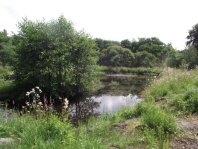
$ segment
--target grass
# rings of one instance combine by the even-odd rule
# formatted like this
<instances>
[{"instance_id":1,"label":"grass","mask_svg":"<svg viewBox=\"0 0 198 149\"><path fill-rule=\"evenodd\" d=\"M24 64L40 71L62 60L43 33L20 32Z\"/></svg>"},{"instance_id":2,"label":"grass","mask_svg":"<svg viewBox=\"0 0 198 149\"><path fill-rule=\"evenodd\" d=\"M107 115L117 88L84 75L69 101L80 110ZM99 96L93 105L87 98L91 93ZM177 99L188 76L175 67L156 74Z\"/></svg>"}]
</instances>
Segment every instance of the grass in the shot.
<instances>
[{"instance_id":1,"label":"grass","mask_svg":"<svg viewBox=\"0 0 198 149\"><path fill-rule=\"evenodd\" d=\"M66 121L61 120L55 116L45 117L34 117L26 115L20 116L15 116L9 121L5 122L2 118L0 122L1 137L11 137L15 139L15 142L9 144L10 148L47 148L51 149L56 148L63 148L74 149L78 148L95 149L104 149L113 147L117 148L138 147L143 147L148 148L152 147L156 148L161 144L169 139L169 136L173 135L175 131L176 126L175 125L174 120L170 114L155 106L149 103L140 103L137 107L131 108L124 108L119 111L113 115L105 115L101 117L94 118L90 118L88 122L80 124L78 127L73 127Z\"/></svg>"},{"instance_id":2,"label":"grass","mask_svg":"<svg viewBox=\"0 0 198 149\"><path fill-rule=\"evenodd\" d=\"M76 127L71 126L68 121L63 121L54 116L50 117L31 117L27 115L17 116L6 122L2 119L0 121L0 137L11 137L15 139L13 143L2 147L7 148L50 148L48 149L59 148L76 149L81 148L92 149L121 148L155 148L164 149L169 148L171 140L177 135L177 127L175 119L178 115L191 114L197 113L198 93L198 70L186 71L188 70L180 70L166 69L162 74L162 76L154 81L151 85L147 87L144 94L145 100L134 107L130 108L123 108L111 116L107 114L100 117L90 118L88 122L80 124Z\"/></svg>"},{"instance_id":3,"label":"grass","mask_svg":"<svg viewBox=\"0 0 198 149\"><path fill-rule=\"evenodd\" d=\"M198 70L193 70L189 71L185 70L177 70L171 69L173 70L168 70L171 72L164 72L162 77L154 82L155 83L151 84L146 91L145 96L147 101L151 101L158 102L158 103L163 102L165 106L170 109L175 113L180 113L185 114L183 113L190 114L198 114Z\"/></svg>"},{"instance_id":4,"label":"grass","mask_svg":"<svg viewBox=\"0 0 198 149\"><path fill-rule=\"evenodd\" d=\"M37 118L30 116L26 115L20 116L22 117L14 116L10 121L6 122L1 119L0 126L1 130L3 130L4 134L0 133L1 137L10 137L14 138L15 142L13 142L8 146L11 148L18 148L22 149L29 148L35 148L39 149L40 148L44 149L51 148L61 148L66 146L72 143L74 138L73 128L71 126L67 121L62 121L58 119L58 118L54 116L48 117L37 117Z\"/></svg>"},{"instance_id":5,"label":"grass","mask_svg":"<svg viewBox=\"0 0 198 149\"><path fill-rule=\"evenodd\" d=\"M162 72L161 69L155 68L151 68L139 67L135 68L127 67L113 67L101 66L99 67L100 71L105 72L107 74L129 74L144 75L158 75Z\"/></svg>"}]
</instances>

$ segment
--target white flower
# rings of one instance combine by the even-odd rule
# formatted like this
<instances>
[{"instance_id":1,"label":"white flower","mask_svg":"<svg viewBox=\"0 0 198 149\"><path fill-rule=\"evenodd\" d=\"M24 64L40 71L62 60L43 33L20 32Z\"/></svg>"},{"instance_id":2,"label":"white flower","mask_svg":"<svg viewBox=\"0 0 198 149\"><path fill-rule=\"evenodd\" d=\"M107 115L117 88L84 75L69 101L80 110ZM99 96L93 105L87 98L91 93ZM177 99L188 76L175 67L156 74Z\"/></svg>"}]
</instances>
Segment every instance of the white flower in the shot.
<instances>
[{"instance_id":1,"label":"white flower","mask_svg":"<svg viewBox=\"0 0 198 149\"><path fill-rule=\"evenodd\" d=\"M63 104L63 108L66 109L68 108L69 102L67 99L68 98L65 98Z\"/></svg>"},{"instance_id":2,"label":"white flower","mask_svg":"<svg viewBox=\"0 0 198 149\"><path fill-rule=\"evenodd\" d=\"M26 92L26 96L29 96L30 94L30 92Z\"/></svg>"},{"instance_id":3,"label":"white flower","mask_svg":"<svg viewBox=\"0 0 198 149\"><path fill-rule=\"evenodd\" d=\"M68 104L69 102L66 97L64 100L65 101L63 102Z\"/></svg>"},{"instance_id":4,"label":"white flower","mask_svg":"<svg viewBox=\"0 0 198 149\"><path fill-rule=\"evenodd\" d=\"M30 105L29 102L26 102L26 105L29 106Z\"/></svg>"},{"instance_id":5,"label":"white flower","mask_svg":"<svg viewBox=\"0 0 198 149\"><path fill-rule=\"evenodd\" d=\"M38 86L34 87L39 90L39 87Z\"/></svg>"},{"instance_id":6,"label":"white flower","mask_svg":"<svg viewBox=\"0 0 198 149\"><path fill-rule=\"evenodd\" d=\"M42 102L40 102L37 104L41 106L42 104Z\"/></svg>"},{"instance_id":7,"label":"white flower","mask_svg":"<svg viewBox=\"0 0 198 149\"><path fill-rule=\"evenodd\" d=\"M67 109L69 107L65 105L64 107L63 105L63 109Z\"/></svg>"}]
</instances>

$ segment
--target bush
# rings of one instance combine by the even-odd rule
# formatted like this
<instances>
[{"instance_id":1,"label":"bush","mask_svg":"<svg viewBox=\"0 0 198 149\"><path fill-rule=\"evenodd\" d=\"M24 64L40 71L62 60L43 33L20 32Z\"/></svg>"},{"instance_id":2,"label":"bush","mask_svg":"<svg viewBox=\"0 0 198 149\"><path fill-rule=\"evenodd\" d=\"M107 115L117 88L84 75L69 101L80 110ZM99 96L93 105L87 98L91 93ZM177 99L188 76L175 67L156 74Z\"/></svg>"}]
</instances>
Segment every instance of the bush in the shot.
<instances>
[{"instance_id":1,"label":"bush","mask_svg":"<svg viewBox=\"0 0 198 149\"><path fill-rule=\"evenodd\" d=\"M168 107L172 107L173 110L177 112L194 113L198 113L198 84L198 76L197 78L198 71L196 70L191 71L183 70L184 71L178 70L174 70L170 73L166 73L164 72L161 78L156 80L153 84L146 89L146 100L149 101L153 101L157 102L160 101L165 100L168 106Z\"/></svg>"},{"instance_id":2,"label":"bush","mask_svg":"<svg viewBox=\"0 0 198 149\"><path fill-rule=\"evenodd\" d=\"M191 89L185 93L183 101L186 105L184 106L186 106L186 110L192 113L198 113L198 88L194 89Z\"/></svg>"},{"instance_id":3,"label":"bush","mask_svg":"<svg viewBox=\"0 0 198 149\"><path fill-rule=\"evenodd\" d=\"M176 131L176 125L172 116L159 108L160 107L153 106L152 108L150 107L142 116L143 124L148 128L153 129L158 137L162 136L166 136L173 135Z\"/></svg>"},{"instance_id":4,"label":"bush","mask_svg":"<svg viewBox=\"0 0 198 149\"><path fill-rule=\"evenodd\" d=\"M38 117L36 118L31 116L25 115L24 115L20 117L14 117L9 121L6 124L8 126L3 128L7 128L7 132L17 139L16 140L13 144L12 143L13 148L65 148L67 145L72 143L74 139L74 132L70 124L66 121L62 121L58 118L56 116L44 117ZM4 124L5 125L5 121Z\"/></svg>"}]
</instances>

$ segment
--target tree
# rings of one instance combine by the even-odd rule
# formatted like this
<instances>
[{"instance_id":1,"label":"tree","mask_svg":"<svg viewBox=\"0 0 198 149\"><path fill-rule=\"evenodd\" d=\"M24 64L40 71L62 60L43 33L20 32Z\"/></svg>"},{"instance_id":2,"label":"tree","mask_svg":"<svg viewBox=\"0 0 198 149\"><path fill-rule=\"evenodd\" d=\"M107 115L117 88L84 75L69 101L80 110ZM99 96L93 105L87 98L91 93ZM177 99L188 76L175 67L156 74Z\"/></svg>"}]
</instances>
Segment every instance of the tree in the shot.
<instances>
[{"instance_id":1,"label":"tree","mask_svg":"<svg viewBox=\"0 0 198 149\"><path fill-rule=\"evenodd\" d=\"M12 37L10 37L7 35L7 31L5 30L2 32L0 32L0 63L4 66L8 65L12 65L14 62L15 58L15 54L14 47L12 43Z\"/></svg>"},{"instance_id":2,"label":"tree","mask_svg":"<svg viewBox=\"0 0 198 149\"><path fill-rule=\"evenodd\" d=\"M166 60L166 64L168 67L179 68L180 68L182 64L186 63L184 57L183 58L183 53L179 51L174 51L170 53Z\"/></svg>"},{"instance_id":3,"label":"tree","mask_svg":"<svg viewBox=\"0 0 198 149\"><path fill-rule=\"evenodd\" d=\"M194 46L198 51L198 24L197 24L195 25L194 25L192 29L189 31L189 36L188 34L187 39L189 41L186 42L187 46Z\"/></svg>"},{"instance_id":4,"label":"tree","mask_svg":"<svg viewBox=\"0 0 198 149\"><path fill-rule=\"evenodd\" d=\"M121 45L124 49L125 48L131 49L131 42L127 39L121 41Z\"/></svg>"},{"instance_id":5,"label":"tree","mask_svg":"<svg viewBox=\"0 0 198 149\"><path fill-rule=\"evenodd\" d=\"M15 35L15 40L17 40L17 57L18 61L14 67L15 73L15 81L18 86L20 86L21 91L24 92L36 86L41 87L48 99L51 95L54 98L74 96L80 92L88 91L93 84L95 72L95 67L97 58L97 54L94 42L89 36L84 33L80 33L75 30L70 22L68 22L62 15L58 19L48 22L35 22L25 19L19 25L20 30L18 35Z\"/></svg>"},{"instance_id":6,"label":"tree","mask_svg":"<svg viewBox=\"0 0 198 149\"><path fill-rule=\"evenodd\" d=\"M191 69L196 67L197 64L198 66L198 52L195 47L191 46L190 48L189 46L187 50L186 48L183 52L182 50L183 57L186 63L188 69Z\"/></svg>"},{"instance_id":7,"label":"tree","mask_svg":"<svg viewBox=\"0 0 198 149\"><path fill-rule=\"evenodd\" d=\"M96 43L96 47L97 46L99 51L103 51L101 50L106 49L110 46L116 45L120 46L120 43L116 41L107 40L99 39L101 38L97 38L95 39L94 39Z\"/></svg>"},{"instance_id":8,"label":"tree","mask_svg":"<svg viewBox=\"0 0 198 149\"><path fill-rule=\"evenodd\" d=\"M128 49L127 48L123 48L120 46L110 46L106 49L102 50L100 57L100 59L99 64L107 66L124 66L128 67L132 66L133 62L134 62L134 58L135 58L133 53Z\"/></svg>"},{"instance_id":9,"label":"tree","mask_svg":"<svg viewBox=\"0 0 198 149\"><path fill-rule=\"evenodd\" d=\"M134 66L137 67L152 67L157 66L158 59L152 54L147 52L148 51L143 51L135 53L135 62Z\"/></svg>"}]
</instances>

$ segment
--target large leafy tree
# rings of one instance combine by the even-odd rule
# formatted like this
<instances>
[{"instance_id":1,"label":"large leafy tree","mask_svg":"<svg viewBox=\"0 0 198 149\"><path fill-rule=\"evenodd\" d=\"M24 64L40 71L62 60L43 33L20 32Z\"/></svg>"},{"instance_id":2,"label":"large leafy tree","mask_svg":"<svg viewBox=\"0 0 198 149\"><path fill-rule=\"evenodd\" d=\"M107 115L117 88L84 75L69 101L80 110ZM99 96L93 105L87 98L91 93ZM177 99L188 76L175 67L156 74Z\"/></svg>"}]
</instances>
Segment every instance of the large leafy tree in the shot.
<instances>
[{"instance_id":1,"label":"large leafy tree","mask_svg":"<svg viewBox=\"0 0 198 149\"><path fill-rule=\"evenodd\" d=\"M0 61L1 65L5 66L8 65L12 65L14 62L15 58L15 54L14 47L12 43L13 39L12 41L12 37L8 36L7 31L5 30L1 32L0 33Z\"/></svg>"},{"instance_id":2,"label":"large leafy tree","mask_svg":"<svg viewBox=\"0 0 198 149\"><path fill-rule=\"evenodd\" d=\"M153 54L149 53L146 51L141 51L136 53L135 54L135 61L134 66L137 67L153 67L158 65L158 60Z\"/></svg>"},{"instance_id":3,"label":"large leafy tree","mask_svg":"<svg viewBox=\"0 0 198 149\"><path fill-rule=\"evenodd\" d=\"M116 46L117 45L113 46L110 46L106 49L105 49L101 52L100 59L99 63L102 65L111 66L125 66L129 67L132 66L133 63L135 58L134 54L128 49L127 48L123 48L120 46Z\"/></svg>"},{"instance_id":4,"label":"large leafy tree","mask_svg":"<svg viewBox=\"0 0 198 149\"><path fill-rule=\"evenodd\" d=\"M186 44L188 45L186 46L194 46L198 51L198 24L194 25L192 29L189 31L189 35L187 36L187 40L188 40Z\"/></svg>"},{"instance_id":5,"label":"large leafy tree","mask_svg":"<svg viewBox=\"0 0 198 149\"><path fill-rule=\"evenodd\" d=\"M95 68L97 57L96 49L93 40L88 37L85 33L80 33L75 30L70 22L68 22L62 15L58 19L48 22L35 22L25 19L19 25L20 33L14 37L17 42L17 54L18 62L15 66L15 78L16 84L20 87L22 91L26 91L35 86L40 86L44 91L47 97L51 96L54 98L69 96L74 96L80 92L84 92L90 89L93 84L94 77L95 73Z\"/></svg>"}]
</instances>

